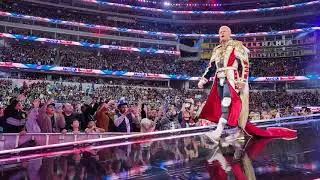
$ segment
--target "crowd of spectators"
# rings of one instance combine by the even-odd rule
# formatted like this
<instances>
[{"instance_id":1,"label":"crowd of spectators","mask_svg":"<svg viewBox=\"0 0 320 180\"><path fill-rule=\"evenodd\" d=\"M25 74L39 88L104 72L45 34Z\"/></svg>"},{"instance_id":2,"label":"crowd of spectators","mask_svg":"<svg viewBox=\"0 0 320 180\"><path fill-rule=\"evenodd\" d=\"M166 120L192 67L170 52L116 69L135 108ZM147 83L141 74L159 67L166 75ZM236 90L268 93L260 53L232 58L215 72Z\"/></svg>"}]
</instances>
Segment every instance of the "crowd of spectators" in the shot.
<instances>
[{"instance_id":1,"label":"crowd of spectators","mask_svg":"<svg viewBox=\"0 0 320 180\"><path fill-rule=\"evenodd\" d=\"M84 77L68 75L50 75L51 81L47 80L48 75L41 73L19 73L18 79L0 79L0 133L19 133L23 135L27 133L87 133L120 132L124 133L139 132L148 132L184 128L206 125L211 123L197 118L209 93L205 90L192 89L197 83L190 83L191 90L181 90L169 88L168 81L147 81L143 80ZM157 161L159 156L171 163L176 162L184 163L199 157L205 148L211 147L204 140L192 138L135 144L124 147L78 152L53 158L35 159L24 163L25 167L22 173L9 174L8 177L31 179L54 177L62 179L78 179L106 177L112 179L126 179L125 175L129 170L131 174L144 172L147 166L167 163ZM176 74L195 76L201 76L209 61L181 61L174 56L158 54L146 54L121 51L114 51L65 46L19 40L6 40L0 42L0 61L8 62L27 63L42 65L54 65L94 69L139 72L143 73ZM250 91L250 120L262 120L274 118L312 114L309 106L320 106L320 96L319 91L300 91L294 92L274 91L275 86L270 85L266 91ZM216 31L202 25L197 29L185 27L174 28L170 25L137 22L133 24L107 20L103 17L70 12L65 9L53 10L28 6L24 7L20 4L0 4L4 10L13 11L45 17L57 17L62 19L124 27L129 27L146 30L173 32L177 29L181 32L195 32L199 33ZM289 76L313 74L319 73L318 62L306 60L311 57L297 58L255 59L250 62L250 76ZM260 23L247 29L242 26L234 30L243 32L256 31L267 31ZM288 22L280 27L274 26L280 29L294 26ZM73 38L59 34L57 39ZM121 45L136 46L127 42L122 42ZM23 34L23 29L11 32ZM49 32L43 36L53 38ZM295 106L301 106L302 110L296 110ZM91 42L89 38L81 41ZM3 173L1 177L6 177L7 173ZM117 41L110 44L117 45Z\"/></svg>"},{"instance_id":2,"label":"crowd of spectators","mask_svg":"<svg viewBox=\"0 0 320 180\"><path fill-rule=\"evenodd\" d=\"M314 59L314 57L310 56L304 56L306 57L301 57L281 58L259 59L251 59L250 62L250 75L256 77L281 76L298 76L302 75L319 74L319 67L320 59Z\"/></svg>"},{"instance_id":3,"label":"crowd of spectators","mask_svg":"<svg viewBox=\"0 0 320 180\"><path fill-rule=\"evenodd\" d=\"M4 132L47 132L123 132L148 132L152 131L194 126L203 124L203 121L197 121L197 116L200 111L205 99L207 95L205 91L188 91L165 88L148 88L132 86L97 85L90 87L83 87L81 83L74 84L70 84L59 82L49 82L41 81L30 83L23 82L21 86L11 80L1 80L0 90L1 92L1 125ZM319 105L320 97L318 92L309 92L289 93L281 92L251 92L250 97L250 107L252 119L260 118L265 119L288 116L299 115L299 112L294 110L294 106L315 106ZM310 109L305 109L302 115L306 112L310 114Z\"/></svg>"},{"instance_id":4,"label":"crowd of spectators","mask_svg":"<svg viewBox=\"0 0 320 180\"><path fill-rule=\"evenodd\" d=\"M122 51L114 51L94 49L90 49L82 47L77 47L71 46L67 47L20 40L6 40L5 45L0 48L0 61L37 64L42 65L58 65L66 67L72 67L107 70L122 71L146 73L167 74L176 74L194 76L201 76L208 64L208 60L190 61L185 61L177 59L177 57L163 54L158 54L138 53ZM250 60L250 76L258 77L275 76L293 76L314 74L318 74L318 60L313 60L314 57L310 56L304 56L306 57L292 58L283 58L265 59L259 58Z\"/></svg>"},{"instance_id":5,"label":"crowd of spectators","mask_svg":"<svg viewBox=\"0 0 320 180\"><path fill-rule=\"evenodd\" d=\"M260 120L261 119L266 119L291 116L306 115L312 114L311 110L306 106L318 106L320 102L320 95L318 91L310 91L292 92L290 93L286 92L282 92L269 91L265 92L250 92L250 115L252 119ZM298 111L293 108L297 106L306 107Z\"/></svg>"},{"instance_id":6,"label":"crowd of spectators","mask_svg":"<svg viewBox=\"0 0 320 180\"><path fill-rule=\"evenodd\" d=\"M49 7L36 6L29 4L25 4L22 2L16 2L12 3L8 3L2 4L2 9L6 11L42 17L87 23L92 24L103 25L124 28L162 32L177 33L217 33L217 28L216 26L200 24L190 25L182 25L178 24L162 23L151 21L146 22L135 19L134 20L127 18L111 18L102 14L93 15L83 11L78 12L74 10ZM280 20L271 23L267 22L263 22L253 23L247 26L242 26L230 24L231 29L236 33L242 33L266 31L281 30L285 30L312 26L316 21L317 18L310 16L307 21L305 17L298 17L289 21L287 20ZM237 14L213 15L193 15L195 19L221 19L250 18L257 16L257 17L276 16L283 16L289 13L287 11L276 11L272 12L258 12L246 13L240 16ZM174 19L190 19L189 15L174 15ZM162 16L160 14L143 12L146 17ZM62 25L58 25L59 28L65 28L73 30L77 30L77 27ZM56 27L56 24L40 23L35 23L38 25ZM29 24L35 22L24 20L20 22ZM118 35L118 31L114 33L110 31L103 33ZM161 18L168 18L173 19L172 15L166 16L165 15ZM137 36L124 33L123 36ZM299 8L293 12L300 12ZM89 29L90 31L94 31L93 29ZM8 18L2 18L5 20ZM297 23L299 22L305 22L303 23Z\"/></svg>"},{"instance_id":7,"label":"crowd of spectators","mask_svg":"<svg viewBox=\"0 0 320 180\"><path fill-rule=\"evenodd\" d=\"M36 80L41 80L46 81L44 80L63 82L73 82L95 84L105 84L117 86L131 86L150 87L167 88L169 87L168 80L149 80L132 78L126 79L122 78L120 79L111 77L113 78L102 77L104 78L95 77L67 75L57 74L51 74L32 72L22 72L16 71L18 72L13 72L6 74L8 76L3 76L4 78L7 77L19 79L25 79L26 81L31 80L29 81ZM50 78L48 76L49 74Z\"/></svg>"},{"instance_id":8,"label":"crowd of spectators","mask_svg":"<svg viewBox=\"0 0 320 180\"><path fill-rule=\"evenodd\" d=\"M44 64L50 65L54 64L55 59L57 55L55 49L53 48L48 48L42 44L38 43L32 43L32 47L31 44L18 42L19 43L13 43L7 44L5 45L6 46L0 47L0 57L1 61L14 62L18 63L22 63L39 64L39 65Z\"/></svg>"},{"instance_id":9,"label":"crowd of spectators","mask_svg":"<svg viewBox=\"0 0 320 180\"><path fill-rule=\"evenodd\" d=\"M178 61L175 56L160 54L148 54L121 51L115 51L101 50L99 51L86 48L74 47L65 48L60 46L58 55L56 46L52 46L35 42L21 41L12 41L4 47L0 47L0 57L1 61L25 63L32 63L42 65L51 65L55 63L67 67L75 67L93 69L103 69L135 72L148 73L167 74L196 75L200 75L204 70L207 64L207 61Z\"/></svg>"},{"instance_id":10,"label":"crowd of spectators","mask_svg":"<svg viewBox=\"0 0 320 180\"><path fill-rule=\"evenodd\" d=\"M77 128L82 131L86 129L89 122L95 119L98 127L104 129L103 131L118 131L125 132L140 131L140 121L144 124L149 124L151 119L158 118L159 123L163 121L157 116L162 112L161 116L165 117L162 106L169 107L170 102L177 104L181 107L183 98L201 96L202 92L187 92L178 90L168 89L115 86L108 86L102 85L92 89L89 88L85 89L80 85L64 85L61 83L52 84L44 82L33 83L28 85L25 83L20 88L17 86L13 87L12 81L8 81L4 80L1 84L1 103L8 105L5 109L2 121L5 125L4 132L20 132L24 126L28 121L37 122L42 132L54 132L73 131ZM128 129L115 117L121 114L130 114L130 129ZM178 116L179 111L175 108L171 108L175 116ZM107 129L113 126L122 127L120 130L115 128ZM51 121L58 124L50 124L50 118L56 118ZM185 123L182 118L179 123L175 122L176 124ZM95 126L92 121L89 128ZM105 116L106 112L114 115ZM11 125L18 126L18 128L12 128ZM75 118L78 122L72 122ZM126 100L121 100L123 96ZM11 118L13 122L7 120ZM55 98L55 104L52 99ZM145 129L150 129L146 126Z\"/></svg>"},{"instance_id":11,"label":"crowd of spectators","mask_svg":"<svg viewBox=\"0 0 320 180\"><path fill-rule=\"evenodd\" d=\"M168 88L167 82L150 82L134 80L90 80L77 77L77 81L83 83L65 83L69 80L75 82L75 77L57 79L53 82L43 81L28 83L23 83L19 85L11 80L0 80L0 92L0 111L0 130L17 133L32 132L59 132L63 133L68 132L144 132L194 126L202 123L197 120L197 115L206 98L206 92L199 90L179 90ZM201 76L209 61L183 61L174 56L163 54L138 53L125 51L113 51L102 49L93 49L84 47L66 46L35 42L23 40L1 39L0 44L0 61L46 65L58 65L58 66L144 73L169 74L174 74L194 76ZM67 9L58 9L24 4L11 1L7 3L1 3L1 10L37 16L120 27L128 27L144 30L183 33L191 33L216 32L216 27L200 26L196 27L167 24L168 25L147 22L110 20L107 16L89 14L82 12L74 12ZM296 106L315 106L319 104L319 92L302 92L296 93L272 92L251 92L250 111L251 119L265 119L300 114L292 109ZM255 59L250 61L250 76L288 76L314 74L318 73L317 68L319 63L310 60L310 57L298 58ZM82 39L72 35L56 34L34 30L31 35L43 35L43 37L74 40L92 43L96 41L90 37ZM251 26L236 26L233 32L267 31L264 25L258 23ZM101 44L107 44L127 46L136 46L136 42L102 40ZM268 24L272 30L293 27L291 22ZM7 27L10 33L30 35L31 31ZM21 23L31 23L27 21L1 17L1 20L12 20ZM60 28L78 29L70 26L59 25ZM304 108L302 115L310 113L310 109ZM34 24L47 26L47 23L33 22ZM167 49L166 45L158 45L159 48ZM28 76L19 78L33 78ZM40 75L37 79L44 78ZM191 88L195 85L191 83ZM52 27L58 26L51 24Z\"/></svg>"},{"instance_id":12,"label":"crowd of spectators","mask_svg":"<svg viewBox=\"0 0 320 180\"><path fill-rule=\"evenodd\" d=\"M113 39L114 40L106 39L102 39L98 36L97 38L95 31L87 30L88 31L92 33L94 33L87 36L83 35L84 36L78 35L77 31L72 34L57 33L44 31L39 31L28 29L24 29L13 27L4 27L0 26L0 31L6 33L13 34L17 34L27 36L33 36L52 39L65 40L70 41L83 42L95 44L109 45L116 46L121 46L139 48L149 48L165 50L171 51L175 51L177 47L175 41L173 41L169 42L172 44L160 44L156 42L152 43L145 43L145 39L145 36L138 36L135 34L131 34L125 33L127 37L128 36L131 37L140 38L140 40L144 42L140 42L136 39L127 40L123 40ZM123 33L113 32L115 33L107 33L105 34L112 35L122 36L125 34ZM99 32L99 34L103 34L105 32ZM146 39L150 39L150 37L147 37ZM161 40L164 38L160 38ZM96 37L91 37L94 36ZM157 38L152 38L155 39Z\"/></svg>"}]
</instances>

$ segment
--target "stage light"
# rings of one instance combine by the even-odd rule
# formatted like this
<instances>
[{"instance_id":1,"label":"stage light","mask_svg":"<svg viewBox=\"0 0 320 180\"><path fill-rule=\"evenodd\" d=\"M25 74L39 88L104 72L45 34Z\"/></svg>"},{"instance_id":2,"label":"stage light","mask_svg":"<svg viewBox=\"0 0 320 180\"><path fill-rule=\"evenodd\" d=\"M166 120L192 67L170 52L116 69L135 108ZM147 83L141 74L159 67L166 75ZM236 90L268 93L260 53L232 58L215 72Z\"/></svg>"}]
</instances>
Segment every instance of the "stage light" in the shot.
<instances>
[{"instance_id":1,"label":"stage light","mask_svg":"<svg viewBox=\"0 0 320 180\"><path fill-rule=\"evenodd\" d=\"M168 6L166 7L171 6L171 3L167 1L165 1L164 4L164 6Z\"/></svg>"}]
</instances>

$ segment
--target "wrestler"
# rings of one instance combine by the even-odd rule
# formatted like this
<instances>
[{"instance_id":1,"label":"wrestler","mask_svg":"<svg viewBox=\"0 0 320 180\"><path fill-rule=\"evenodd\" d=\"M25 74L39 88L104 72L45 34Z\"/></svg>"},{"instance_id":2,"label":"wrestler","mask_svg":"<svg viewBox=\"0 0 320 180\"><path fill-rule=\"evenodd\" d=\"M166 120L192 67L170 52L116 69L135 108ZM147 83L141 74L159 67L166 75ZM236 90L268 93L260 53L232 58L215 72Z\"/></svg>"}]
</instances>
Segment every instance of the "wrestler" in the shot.
<instances>
[{"instance_id":1,"label":"wrestler","mask_svg":"<svg viewBox=\"0 0 320 180\"><path fill-rule=\"evenodd\" d=\"M247 121L249 110L249 88L248 84L249 70L249 57L248 59L249 50L243 45L241 41L233 40L231 37L231 29L226 26L221 26L219 32L220 44L214 48L208 67L198 83L198 87L201 88L208 82L213 75L214 79L214 82L207 100L199 116L199 119L205 119L214 122L218 124L216 130L205 134L212 140L219 140L225 126L235 127L239 129L239 132L244 132L251 136L268 137L286 137L291 138L292 136L296 136L296 131L284 128L275 128L261 129Z\"/></svg>"}]
</instances>

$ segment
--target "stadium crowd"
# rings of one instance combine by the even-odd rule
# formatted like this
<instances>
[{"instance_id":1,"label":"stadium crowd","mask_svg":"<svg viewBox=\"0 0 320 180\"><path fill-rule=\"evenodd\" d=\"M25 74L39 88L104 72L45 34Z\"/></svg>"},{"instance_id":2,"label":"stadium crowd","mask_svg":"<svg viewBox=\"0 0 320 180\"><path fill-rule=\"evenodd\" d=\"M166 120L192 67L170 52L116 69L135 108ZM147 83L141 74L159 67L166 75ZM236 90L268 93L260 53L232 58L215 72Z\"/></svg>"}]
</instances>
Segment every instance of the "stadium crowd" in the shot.
<instances>
[{"instance_id":1,"label":"stadium crowd","mask_svg":"<svg viewBox=\"0 0 320 180\"><path fill-rule=\"evenodd\" d=\"M0 61L7 62L28 63L42 65L58 65L66 67L72 67L107 70L163 74L176 74L194 76L201 76L208 64L208 60L190 61L186 61L178 60L175 56L160 54L137 53L122 51L112 51L95 49L91 49L80 47L67 46L67 47L20 40L19 41L6 39L4 45L0 46ZM317 74L318 65L317 61L312 61L313 57L305 56L306 57L294 58L282 58L254 59L250 61L251 69L250 75L256 77L275 76L279 76L283 75L287 76Z\"/></svg>"},{"instance_id":2,"label":"stadium crowd","mask_svg":"<svg viewBox=\"0 0 320 180\"><path fill-rule=\"evenodd\" d=\"M2 102L0 114L1 119L0 124L4 132L46 132L144 132L193 126L208 123L201 120L197 121L197 116L206 98L206 91L194 90L187 91L168 88L166 83L150 83L148 88L138 86L146 86L145 82L112 80L98 85L89 80L89 85L67 83L65 78L53 82L42 81L18 86L11 80L1 80L0 91L0 101ZM113 51L64 45L58 45L21 40L1 39L0 44L0 61L7 62L28 63L42 65L55 65L59 66L144 73L173 74L196 76L201 76L209 61L182 61L171 55ZM216 27L203 25L191 26L142 22L133 19L119 18L74 11L67 8L61 9L36 6L20 2L8 1L8 3L0 3L2 11L6 11L56 19L128 28L133 28L143 30L182 33L208 33L216 32ZM280 92L251 92L250 111L250 119L266 119L285 116L311 114L310 109L305 108L300 112L294 111L294 106L315 106L319 104L319 92L302 92L295 94ZM258 59L250 60L250 76L281 76L308 75L317 73L316 62L310 61L310 57L302 57L300 58L292 58ZM280 20L276 23L258 23L248 26L231 25L234 32L254 32L292 29L299 26L289 21L284 23ZM32 35L53 38L73 40L91 43L96 43L93 37L83 37L63 34L32 30ZM0 20L58 28L66 28L72 30L84 30L78 27L39 22L35 20L31 21L1 16ZM137 43L143 47L150 45L136 42L116 41L101 39L101 44L108 44L135 47ZM11 33L30 35L31 31L17 28L5 27L0 27ZM271 15L284 15L282 11L276 11ZM102 33L90 28L84 31L91 31L95 33ZM156 45L160 48L168 49L167 45ZM248 17L254 16L256 13L247 13ZM229 18L236 15L225 15ZM132 34L127 36L137 36Z\"/></svg>"},{"instance_id":3,"label":"stadium crowd","mask_svg":"<svg viewBox=\"0 0 320 180\"><path fill-rule=\"evenodd\" d=\"M140 21L137 19L131 19L123 17L119 18L120 17L105 16L101 14L92 15L84 11L77 11L68 9L64 9L52 7L43 7L35 6L21 2L9 2L7 3L1 4L1 9L5 11L30 15L48 18L58 19L93 24L110 26L114 27L127 28L160 32L177 33L216 33L217 30L215 26L198 24L192 25L188 24L188 26L184 25L179 25L167 23L161 23L149 21L148 22ZM240 33L257 32L264 31L285 30L305 27L309 27L316 22L316 17L310 17L309 20L303 19L304 24L294 23L287 20L279 20L275 23L263 22L254 23L249 26L230 25L234 32ZM259 17L272 16L284 16L289 12L279 11L274 11L272 12L257 12L245 13L240 16L238 14L210 15L195 16L194 18L218 19L251 18L255 16ZM55 24L44 23L36 22L37 25L53 27L66 28L72 30L78 30L78 27L66 25L60 25L56 26ZM150 17L161 17L161 15L156 13L148 13L143 11L138 13ZM33 24L33 21L21 20L13 20L22 23ZM175 15L175 19L183 19L185 16ZM291 20L295 22L300 22L301 18L298 17ZM295 10L289 10L297 13L302 10L299 8ZM172 19L172 16L165 16L164 14L162 18L168 18ZM4 20L8 20L8 18L0 17ZM135 35L125 34L128 36L137 36ZM113 34L112 30L107 32ZM186 15L187 19L191 18ZM115 36L118 33L114 33ZM93 29L88 29L93 31Z\"/></svg>"},{"instance_id":4,"label":"stadium crowd","mask_svg":"<svg viewBox=\"0 0 320 180\"><path fill-rule=\"evenodd\" d=\"M176 61L175 56L156 54L146 54L122 51L114 51L102 50L99 52L88 48L72 47L64 48L60 46L58 56L57 53L58 49L53 46L33 42L19 41L17 42L12 42L3 47L0 47L0 57L1 61L25 63L30 63L42 65L51 65L55 62L60 62L54 64L59 64L66 67L74 67L94 69L102 69L149 73L168 74L199 75L203 71L207 64L207 61Z\"/></svg>"},{"instance_id":5,"label":"stadium crowd","mask_svg":"<svg viewBox=\"0 0 320 180\"><path fill-rule=\"evenodd\" d=\"M80 84L69 84L58 82L48 82L42 81L30 83L23 82L20 87L11 80L3 79L0 86L1 95L0 99L1 103L1 125L4 132L40 132L44 133L53 132L147 132L152 131L187 127L199 125L208 124L205 120L197 120L197 116L206 97L205 91L185 91L166 88L148 88L132 86L97 85L94 87L84 87ZM283 92L251 92L250 101L251 119L266 119L296 115L302 115L311 114L310 109L306 108L302 111L295 111L294 107L298 105L303 106L314 106L319 105L320 97L318 92L301 92L292 94Z\"/></svg>"},{"instance_id":6,"label":"stadium crowd","mask_svg":"<svg viewBox=\"0 0 320 180\"><path fill-rule=\"evenodd\" d=\"M109 77L88 77L79 75L47 73L48 71L26 72L22 69L0 68L0 133L15 133L17 147L37 146L33 137L24 144L17 143L20 138L26 137L25 133L59 133L59 142L65 141L61 137L68 133L76 138L81 133L85 136L91 136L95 133L114 132L124 133L161 131L207 125L212 123L198 117L208 95L209 86L203 90L197 89L197 82L190 82L189 90L170 88L170 83L175 81L163 80L125 79ZM8 179L80 179L126 179L129 175L142 174L155 168L157 172L165 171L165 175L170 174L170 167L206 158L217 153L215 145L208 144L203 136L195 137L141 142L124 146L120 145L111 148L88 150L90 147L68 154L43 158L30 159L21 163L21 167L8 171L3 171L1 177ZM190 61L183 61L172 55L139 53L122 51L116 51L43 43L12 39L0 39L0 62L10 62L83 68L143 73L174 74L193 76L201 76L208 64L208 60ZM310 106L320 106L320 92L315 84L312 90L305 90L294 87L295 91L286 91L291 85L278 83L250 83L250 120L264 120L281 117L313 115ZM216 27L200 26L184 26L146 22L139 22L135 19L130 20L78 12L65 8L35 7L34 4L8 0L0 3L0 11L8 11L37 16L63 19L73 21L145 30L181 33L211 33L216 31ZM312 61L313 57L303 57L273 58L258 58L250 60L250 76L256 77L267 76L291 76L319 74L319 61ZM280 21L278 23L256 24L249 27L233 25L232 29L236 32L254 32L293 29L299 25ZM85 30L77 27L22 20L0 16L0 20L75 30L97 32L90 28ZM41 35L49 38L68 39L96 43L90 37L79 39L72 35L56 34L33 30L33 35ZM135 47L139 42L132 42L102 40L101 44L108 44ZM247 14L239 17L246 18L266 14L283 15L283 12L278 11L273 13L268 12ZM26 34L26 30L7 27L11 33ZM139 12L134 14L155 17L163 17L158 14L150 14L146 12ZM100 32L113 35L125 35L115 32ZM158 45L158 48L169 49L167 45ZM278 84L286 85L283 90L278 89ZM141 37L134 34L125 34L131 37ZM4 147L4 142L2 137L0 149ZM248 156L241 148L241 155ZM236 15L226 15L228 19ZM288 0L283 3L295 1L299 0ZM58 0L49 0L54 4ZM62 1L67 4L74 1ZM100 7L100 11L108 8ZM190 177L196 172L192 170ZM225 144L231 147L235 144ZM182 173L185 179L187 173ZM262 146L255 146L261 150ZM302 109L296 109L297 105ZM232 156L236 156L236 150ZM7 75L6 79L1 77Z\"/></svg>"},{"instance_id":7,"label":"stadium crowd","mask_svg":"<svg viewBox=\"0 0 320 180\"><path fill-rule=\"evenodd\" d=\"M302 57L298 57L280 58L258 59L251 59L250 62L251 70L250 75L253 76L258 77L279 76L297 76L304 75L317 74L320 72L318 71L319 67L320 59L315 59L313 60L314 57L310 56L306 56Z\"/></svg>"}]
</instances>

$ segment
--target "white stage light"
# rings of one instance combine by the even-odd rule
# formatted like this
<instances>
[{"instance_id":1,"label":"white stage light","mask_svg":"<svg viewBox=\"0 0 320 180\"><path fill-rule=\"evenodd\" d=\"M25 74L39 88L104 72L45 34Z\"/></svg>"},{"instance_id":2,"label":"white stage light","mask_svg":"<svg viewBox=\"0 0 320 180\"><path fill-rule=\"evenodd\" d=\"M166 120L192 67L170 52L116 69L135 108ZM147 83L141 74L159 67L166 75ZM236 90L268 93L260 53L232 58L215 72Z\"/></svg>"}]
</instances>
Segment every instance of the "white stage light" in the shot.
<instances>
[{"instance_id":1,"label":"white stage light","mask_svg":"<svg viewBox=\"0 0 320 180\"><path fill-rule=\"evenodd\" d=\"M171 6L171 3L166 1L165 1L164 4L164 6L168 6L166 7Z\"/></svg>"}]
</instances>

